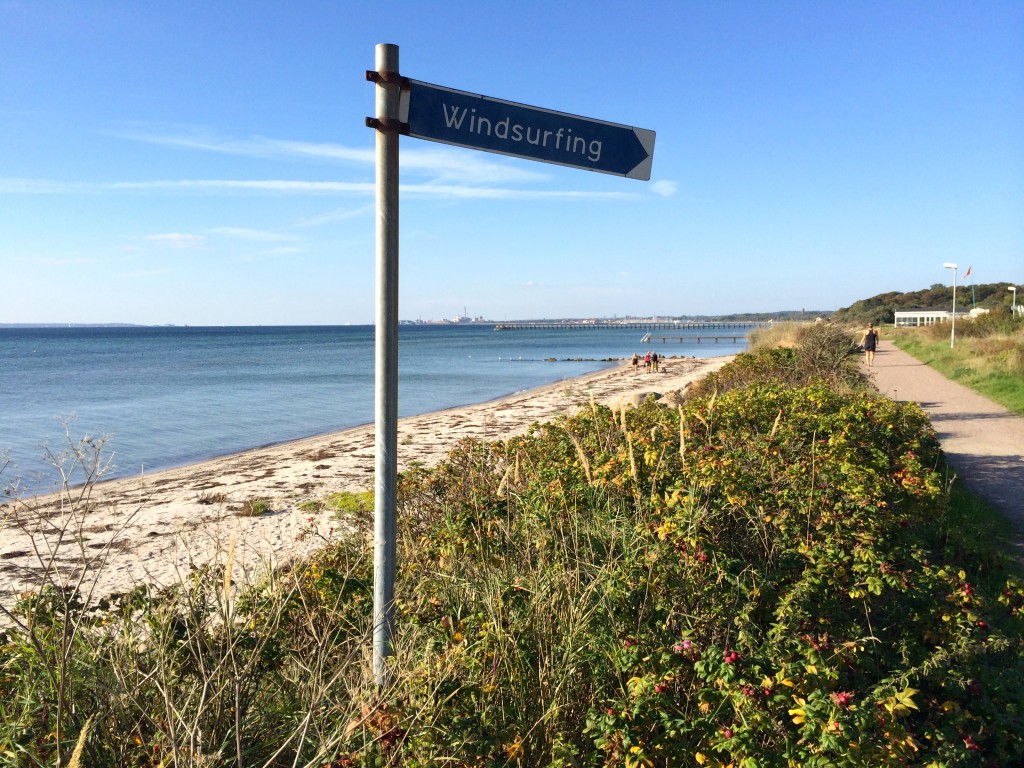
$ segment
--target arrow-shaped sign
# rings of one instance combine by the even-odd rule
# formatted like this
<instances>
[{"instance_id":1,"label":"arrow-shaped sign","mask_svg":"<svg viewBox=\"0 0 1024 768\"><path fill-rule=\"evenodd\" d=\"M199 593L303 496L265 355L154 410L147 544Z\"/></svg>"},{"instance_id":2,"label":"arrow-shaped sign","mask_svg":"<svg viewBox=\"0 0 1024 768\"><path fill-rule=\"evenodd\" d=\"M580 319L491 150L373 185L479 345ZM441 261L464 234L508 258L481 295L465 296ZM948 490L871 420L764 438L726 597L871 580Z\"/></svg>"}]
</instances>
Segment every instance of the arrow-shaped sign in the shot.
<instances>
[{"instance_id":1,"label":"arrow-shaped sign","mask_svg":"<svg viewBox=\"0 0 1024 768\"><path fill-rule=\"evenodd\" d=\"M656 132L647 130L525 105L408 79L403 87L399 120L408 125L408 135L437 142L643 180L650 179Z\"/></svg>"}]
</instances>

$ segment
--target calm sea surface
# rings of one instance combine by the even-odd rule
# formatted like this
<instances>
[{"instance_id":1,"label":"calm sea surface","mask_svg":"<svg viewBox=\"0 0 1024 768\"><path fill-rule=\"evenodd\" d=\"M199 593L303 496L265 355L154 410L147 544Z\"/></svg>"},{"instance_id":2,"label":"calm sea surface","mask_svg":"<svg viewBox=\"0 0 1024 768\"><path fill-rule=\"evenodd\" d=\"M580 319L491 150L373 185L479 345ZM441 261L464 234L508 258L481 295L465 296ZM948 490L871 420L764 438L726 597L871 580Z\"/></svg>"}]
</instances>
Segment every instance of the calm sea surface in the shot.
<instances>
[{"instance_id":1,"label":"calm sea surface","mask_svg":"<svg viewBox=\"0 0 1024 768\"><path fill-rule=\"evenodd\" d=\"M260 327L0 328L0 469L0 487L24 494L55 489L59 479L46 453L60 454L68 448L68 435L75 442L87 436L107 436L106 454L112 464L107 479L173 467L257 447L373 422L374 416L374 334L372 326L336 327ZM643 329L494 331L491 325L453 326L408 326L401 326L399 348L399 411L405 416L479 402L600 369L643 349ZM670 355L715 356L743 351L746 341L737 343L653 342L645 347Z\"/></svg>"}]
</instances>

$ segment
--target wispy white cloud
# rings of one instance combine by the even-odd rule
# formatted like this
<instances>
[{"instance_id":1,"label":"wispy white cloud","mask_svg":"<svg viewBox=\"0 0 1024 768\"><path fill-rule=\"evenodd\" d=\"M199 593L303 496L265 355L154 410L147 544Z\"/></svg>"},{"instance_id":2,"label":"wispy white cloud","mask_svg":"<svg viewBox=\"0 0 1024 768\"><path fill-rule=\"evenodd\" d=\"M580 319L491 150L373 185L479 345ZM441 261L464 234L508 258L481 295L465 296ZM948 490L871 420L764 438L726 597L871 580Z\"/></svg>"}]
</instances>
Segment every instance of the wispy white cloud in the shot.
<instances>
[{"instance_id":1,"label":"wispy white cloud","mask_svg":"<svg viewBox=\"0 0 1024 768\"><path fill-rule=\"evenodd\" d=\"M280 193L353 193L374 195L375 185L370 182L311 181L278 179L255 180L209 179L183 179L179 180L160 180L117 182L89 186L95 188L110 190L145 191L173 191L186 190L223 192L234 191L250 191Z\"/></svg>"},{"instance_id":2,"label":"wispy white cloud","mask_svg":"<svg viewBox=\"0 0 1024 768\"><path fill-rule=\"evenodd\" d=\"M297 193L341 192L373 195L375 188L373 182L332 182L272 179L264 180L199 179L157 180L107 182L73 182L42 179L0 178L0 194L96 194L115 191L173 191L212 191L216 192L241 191L251 191L277 193Z\"/></svg>"},{"instance_id":3,"label":"wispy white cloud","mask_svg":"<svg viewBox=\"0 0 1024 768\"><path fill-rule=\"evenodd\" d=\"M375 194L375 183L369 182L313 181L273 179L260 180L204 179L158 180L97 183L63 182L19 179L0 179L0 193L13 194L92 194L115 191L152 192L171 191L200 191L213 193L244 192L282 194L352 194L370 197ZM559 190L515 189L504 187L430 183L415 184L401 184L401 192L425 197L466 199L569 200L619 200L640 198L639 192L595 192L575 190Z\"/></svg>"},{"instance_id":4,"label":"wispy white cloud","mask_svg":"<svg viewBox=\"0 0 1024 768\"><path fill-rule=\"evenodd\" d=\"M25 262L39 266L52 267L66 267L89 266L97 263L96 258L83 257L37 256L39 257L28 256L30 257L17 257L17 261Z\"/></svg>"},{"instance_id":5,"label":"wispy white cloud","mask_svg":"<svg viewBox=\"0 0 1024 768\"><path fill-rule=\"evenodd\" d=\"M143 236L145 240L162 244L178 249L191 249L198 248L204 245L206 239L203 235L199 235L184 233L159 233Z\"/></svg>"},{"instance_id":6,"label":"wispy white cloud","mask_svg":"<svg viewBox=\"0 0 1024 768\"><path fill-rule=\"evenodd\" d=\"M437 182L457 182L471 184L535 183L549 179L548 175L511 162L496 162L490 158L494 156L483 153L428 147L424 149L403 150L400 155L400 165L402 169L434 177Z\"/></svg>"},{"instance_id":7,"label":"wispy white cloud","mask_svg":"<svg viewBox=\"0 0 1024 768\"><path fill-rule=\"evenodd\" d=\"M342 144L269 138L261 136L242 138L218 135L198 128L182 131L132 131L115 134L121 138L158 145L260 158L307 158L354 163L369 167L375 163L375 149L363 147L349 147ZM432 177L441 182L457 182L475 184L534 182L549 178L544 173L520 167L512 163L498 161L486 155L442 148L434 146L425 148L403 148L400 153L400 163L403 170Z\"/></svg>"},{"instance_id":8,"label":"wispy white cloud","mask_svg":"<svg viewBox=\"0 0 1024 768\"><path fill-rule=\"evenodd\" d=\"M619 199L637 195L625 193L599 193L522 188L521 185L536 185L548 182L551 176L542 170L493 155L420 143L402 147L400 158L401 169L413 182L402 185L402 192L433 197L496 199ZM191 127L142 126L112 134L127 140L183 149L268 159L297 158L353 163L371 172L375 159L374 149L367 147L352 147L334 143L268 138L263 136L237 137ZM13 178L0 180L0 194L90 194L114 191L167 191L252 192L302 194L334 193L371 196L376 192L373 181L314 181L298 179L164 179L99 183L82 183ZM675 192L674 182L657 182L650 187L658 194L669 195Z\"/></svg>"},{"instance_id":9,"label":"wispy white cloud","mask_svg":"<svg viewBox=\"0 0 1024 768\"><path fill-rule=\"evenodd\" d=\"M155 269L142 270L127 272L123 272L117 276L121 279L131 280L140 279L147 279L162 276L168 273L167 269L159 268L153 268Z\"/></svg>"},{"instance_id":10,"label":"wispy white cloud","mask_svg":"<svg viewBox=\"0 0 1024 768\"><path fill-rule=\"evenodd\" d=\"M260 262L274 259L278 257L295 255L307 252L307 249L299 246L281 246L277 247L262 249L255 253L248 253L242 256L241 260L245 262Z\"/></svg>"},{"instance_id":11,"label":"wispy white cloud","mask_svg":"<svg viewBox=\"0 0 1024 768\"><path fill-rule=\"evenodd\" d=\"M368 205L362 205L351 208L341 208L321 214L317 216L306 217L301 219L296 226L303 227L307 227L318 226L338 221L344 221L368 216L373 214L375 210L375 206L372 204Z\"/></svg>"},{"instance_id":12,"label":"wispy white cloud","mask_svg":"<svg viewBox=\"0 0 1024 768\"><path fill-rule=\"evenodd\" d=\"M498 187L472 187L453 185L427 184L404 184L399 186L402 192L421 196L463 199L555 200L620 200L640 197L637 193L625 192L595 192L572 190L523 190Z\"/></svg>"},{"instance_id":13,"label":"wispy white cloud","mask_svg":"<svg viewBox=\"0 0 1024 768\"><path fill-rule=\"evenodd\" d=\"M665 197L672 197L677 193L678 187L677 182L668 180L660 180L651 183L648 188L655 194Z\"/></svg>"},{"instance_id":14,"label":"wispy white cloud","mask_svg":"<svg viewBox=\"0 0 1024 768\"><path fill-rule=\"evenodd\" d=\"M292 242L300 239L298 236L274 231L250 228L234 227L219 227L210 230L211 233L222 236L250 241L265 242L278 242L287 241Z\"/></svg>"},{"instance_id":15,"label":"wispy white cloud","mask_svg":"<svg viewBox=\"0 0 1024 768\"><path fill-rule=\"evenodd\" d=\"M221 135L201 129L180 129L174 130L134 130L114 132L114 136L128 140L151 144L236 155L267 158L284 157L310 157L373 164L375 154L373 148L352 148L337 144L271 139L259 135L243 138Z\"/></svg>"},{"instance_id":16,"label":"wispy white cloud","mask_svg":"<svg viewBox=\"0 0 1024 768\"><path fill-rule=\"evenodd\" d=\"M90 190L87 185L71 182L63 182L41 179L9 178L0 178L0 194L21 194L25 195L38 194L60 194L69 193L82 194L97 190Z\"/></svg>"}]
</instances>

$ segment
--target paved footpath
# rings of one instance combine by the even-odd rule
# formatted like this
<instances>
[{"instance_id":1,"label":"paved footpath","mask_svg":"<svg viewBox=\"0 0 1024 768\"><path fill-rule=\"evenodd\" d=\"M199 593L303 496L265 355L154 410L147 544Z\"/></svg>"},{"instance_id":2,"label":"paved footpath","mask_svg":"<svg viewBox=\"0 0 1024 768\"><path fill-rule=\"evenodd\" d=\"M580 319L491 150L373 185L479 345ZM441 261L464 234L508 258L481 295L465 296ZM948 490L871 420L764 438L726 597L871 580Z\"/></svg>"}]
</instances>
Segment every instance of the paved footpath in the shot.
<instances>
[{"instance_id":1,"label":"paved footpath","mask_svg":"<svg viewBox=\"0 0 1024 768\"><path fill-rule=\"evenodd\" d=\"M1015 545L1024 554L1024 418L1014 415L1003 407L940 374L889 342L881 342L872 368L865 367L881 393L897 400L915 401L925 410L938 434L944 452L962 482L976 494L1004 513L1022 533Z\"/></svg>"}]
</instances>

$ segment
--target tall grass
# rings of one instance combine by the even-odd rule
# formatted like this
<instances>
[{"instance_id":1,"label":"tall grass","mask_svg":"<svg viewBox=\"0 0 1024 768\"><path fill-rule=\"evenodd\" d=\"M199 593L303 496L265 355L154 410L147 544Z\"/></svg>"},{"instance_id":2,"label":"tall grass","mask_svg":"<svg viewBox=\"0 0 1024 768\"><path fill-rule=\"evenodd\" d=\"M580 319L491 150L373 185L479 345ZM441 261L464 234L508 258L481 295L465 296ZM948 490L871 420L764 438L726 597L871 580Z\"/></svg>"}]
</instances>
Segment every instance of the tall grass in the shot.
<instances>
[{"instance_id":1,"label":"tall grass","mask_svg":"<svg viewBox=\"0 0 1024 768\"><path fill-rule=\"evenodd\" d=\"M53 505L17 498L2 507L3 528L15 527L28 535L35 555L34 585L0 607L0 764L32 766L55 765L291 765L298 756L324 760L336 751L344 725L359 716L359 695L369 687L360 662L370 633L365 618L346 614L343 622L334 622L327 638L318 636L317 616L304 612L304 581L319 560L276 572L266 569L256 583L237 583L230 542L225 542L225 555L180 574L177 585L158 590L142 583L114 595L97 594L92 576L111 566L123 528L139 510L130 510L100 552L84 550L83 535L93 509L91 491L105 470L103 439L87 438L50 457L64 484L56 516ZM309 626L305 648L282 648L281 625L299 622ZM325 729L318 718L325 713L333 725ZM339 563L340 546L332 549L333 563Z\"/></svg>"}]
</instances>

